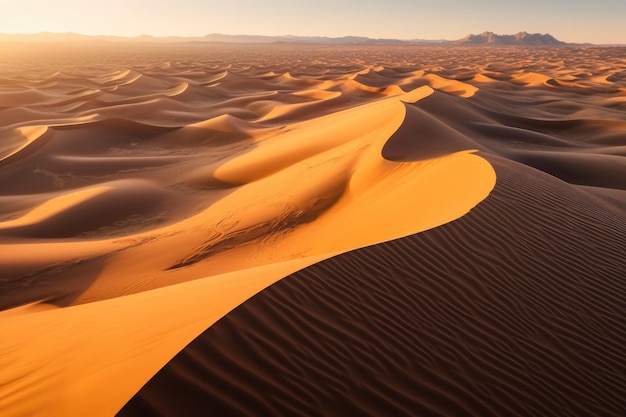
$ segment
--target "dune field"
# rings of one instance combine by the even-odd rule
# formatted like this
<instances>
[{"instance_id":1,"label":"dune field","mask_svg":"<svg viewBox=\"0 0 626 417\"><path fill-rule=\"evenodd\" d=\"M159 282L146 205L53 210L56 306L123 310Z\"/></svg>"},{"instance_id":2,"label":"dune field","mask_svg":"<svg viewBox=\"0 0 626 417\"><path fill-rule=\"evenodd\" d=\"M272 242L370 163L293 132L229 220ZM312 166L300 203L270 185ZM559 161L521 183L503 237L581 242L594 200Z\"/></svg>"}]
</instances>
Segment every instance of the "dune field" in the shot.
<instances>
[{"instance_id":1,"label":"dune field","mask_svg":"<svg viewBox=\"0 0 626 417\"><path fill-rule=\"evenodd\" d=\"M176 44L91 42L67 43L4 43L0 49L0 416L622 416L626 410L626 47L473 47L408 45Z\"/></svg>"}]
</instances>

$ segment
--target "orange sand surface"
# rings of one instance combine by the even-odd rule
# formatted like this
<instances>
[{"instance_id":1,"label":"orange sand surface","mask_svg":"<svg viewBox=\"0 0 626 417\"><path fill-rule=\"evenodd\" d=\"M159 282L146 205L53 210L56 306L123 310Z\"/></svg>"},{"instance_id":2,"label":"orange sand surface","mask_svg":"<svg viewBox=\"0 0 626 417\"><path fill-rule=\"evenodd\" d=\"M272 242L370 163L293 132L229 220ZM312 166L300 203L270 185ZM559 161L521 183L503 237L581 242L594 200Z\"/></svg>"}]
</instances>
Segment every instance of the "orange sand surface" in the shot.
<instances>
[{"instance_id":1,"label":"orange sand surface","mask_svg":"<svg viewBox=\"0 0 626 417\"><path fill-rule=\"evenodd\" d=\"M517 284L494 282L500 302L511 306L523 299L515 291L526 278L541 279L527 288L543 288L543 282L559 282L572 303L584 298L616 307L624 293L625 258L616 249L626 236L626 101L626 52L619 48L472 48L458 47L175 44L5 44L0 51L0 409L2 416L175 415L288 415L381 414L402 415L404 400L418 413L503 415L473 391L463 394L432 382L442 398L416 390L399 370L387 389L332 391L333 382L357 373L366 381L377 380L377 362L393 361L393 345L416 346L402 333L431 313L421 311L423 303L405 303L401 315L383 305L412 292L418 278L429 271L460 287L435 296L482 307L493 302L462 302L454 294L468 286L458 281L466 272L490 285L492 278L519 276ZM372 346L385 340L379 359L345 359L354 368L334 377L334 370L305 381L264 361L309 350L304 347L278 348L305 339L271 321L278 317L305 329L328 312L357 302L355 323L384 311L384 332L361 332ZM607 368L587 370L583 353L556 350L563 361L578 358L585 380L606 381L604 406L593 408L597 395L569 374L562 378L577 387L576 395L556 384L562 404L575 397L591 403L582 409L590 415L612 415L616 377L606 374L625 335L612 327L620 319L585 307L604 336L598 350ZM206 339L219 344L224 335L242 334L252 328L252 338L228 346L226 355L235 383L215 382L176 361L188 351L203 365L223 354L208 357L194 346ZM324 287L314 295L330 305L314 314L288 306L302 297L292 282L305 282L309 270ZM516 377L501 357L534 363L534 353L519 359L507 349L489 355L501 381ZM533 382L521 382L505 394L522 403L546 402L531 389ZM549 311L543 314L545 335L580 322ZM343 339L326 320L309 331L328 347ZM278 393L242 409L234 399L255 393L268 383ZM580 254L576 261L541 260L540 249L557 247ZM515 334L517 324L489 324L488 317L470 328L492 327L496 334ZM412 249L390 249L392 244L438 235L432 243L410 244ZM385 300L364 300L387 290L367 291L374 282L390 283ZM240 317L248 307L267 320L259 325ZM316 370L325 370L329 360L313 355L306 360ZM435 290L432 283L415 286L414 300ZM203 394L174 406L166 402L195 392ZM570 289L568 278L589 283L599 273L604 279ZM168 373L172 366L190 377L178 382ZM477 237L492 247L473 256ZM387 406L359 404L378 395ZM286 375L294 391L268 375ZM521 227L527 221L546 230L530 239L534 226ZM587 327L578 330L587 340L599 340ZM366 252L372 255L354 264L348 257ZM442 344L461 353L460 339ZM402 276L403 290L395 294L393 280ZM267 299L278 308L251 307ZM508 409L519 416L537 407ZM464 268L446 279L460 259ZM252 339L257 340L243 357L240 352ZM364 281L351 288L344 285L357 277ZM595 294L576 294L583 288L594 288ZM264 346L281 351L263 356ZM476 290L476 300L493 290ZM232 322L241 328L219 332ZM532 213L534 208L545 208L544 217ZM594 241L593 249L574 246ZM481 317L481 309L462 317ZM449 317L443 328L461 320ZM545 264L540 275L533 268Z\"/></svg>"}]
</instances>

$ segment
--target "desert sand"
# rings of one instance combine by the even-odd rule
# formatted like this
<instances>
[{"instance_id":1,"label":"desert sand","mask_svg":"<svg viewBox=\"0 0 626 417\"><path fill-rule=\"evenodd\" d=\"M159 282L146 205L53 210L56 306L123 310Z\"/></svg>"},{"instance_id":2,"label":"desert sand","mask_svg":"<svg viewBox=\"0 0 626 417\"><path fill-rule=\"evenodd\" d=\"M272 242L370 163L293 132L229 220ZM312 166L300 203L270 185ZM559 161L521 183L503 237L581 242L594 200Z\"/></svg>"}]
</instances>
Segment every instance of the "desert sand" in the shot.
<instances>
[{"instance_id":1,"label":"desert sand","mask_svg":"<svg viewBox=\"0 0 626 417\"><path fill-rule=\"evenodd\" d=\"M622 415L625 406L626 190L626 48L580 47L543 48L376 45L110 44L103 42L41 44L5 42L0 50L0 411L1 416L290 415L454 416L463 415Z\"/></svg>"}]
</instances>

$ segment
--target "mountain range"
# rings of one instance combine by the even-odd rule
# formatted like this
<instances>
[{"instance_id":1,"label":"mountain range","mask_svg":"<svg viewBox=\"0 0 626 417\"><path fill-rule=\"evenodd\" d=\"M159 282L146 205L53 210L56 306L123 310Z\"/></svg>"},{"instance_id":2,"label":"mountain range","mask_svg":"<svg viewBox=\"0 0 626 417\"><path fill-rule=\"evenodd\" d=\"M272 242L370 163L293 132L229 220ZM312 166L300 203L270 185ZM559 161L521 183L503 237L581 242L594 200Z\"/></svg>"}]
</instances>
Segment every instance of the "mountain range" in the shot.
<instances>
[{"instance_id":1,"label":"mountain range","mask_svg":"<svg viewBox=\"0 0 626 417\"><path fill-rule=\"evenodd\" d=\"M488 46L497 45L540 46L554 46L577 45L563 42L548 34L520 32L513 35L499 35L492 32L484 32L477 35L471 34L459 40L437 40L415 39L406 40L374 38L354 36L336 37L306 36L295 36L291 35L279 36L241 35L209 34L197 37L182 37L178 36L156 37L149 35L143 35L135 37L108 36L104 35L96 36L77 34L72 32L62 33L46 33L33 34L0 34L0 42L59 42L96 40L100 41L119 42L123 41L171 43L180 42L210 42L233 43L293 43L316 44L439 44Z\"/></svg>"},{"instance_id":2,"label":"mountain range","mask_svg":"<svg viewBox=\"0 0 626 417\"><path fill-rule=\"evenodd\" d=\"M526 32L520 32L514 35L498 35L492 32L484 32L478 35L471 34L459 40L454 42L455 43L463 45L513 45L536 46L558 46L567 45L567 43L558 40L549 34L540 34L538 33L530 34Z\"/></svg>"}]
</instances>

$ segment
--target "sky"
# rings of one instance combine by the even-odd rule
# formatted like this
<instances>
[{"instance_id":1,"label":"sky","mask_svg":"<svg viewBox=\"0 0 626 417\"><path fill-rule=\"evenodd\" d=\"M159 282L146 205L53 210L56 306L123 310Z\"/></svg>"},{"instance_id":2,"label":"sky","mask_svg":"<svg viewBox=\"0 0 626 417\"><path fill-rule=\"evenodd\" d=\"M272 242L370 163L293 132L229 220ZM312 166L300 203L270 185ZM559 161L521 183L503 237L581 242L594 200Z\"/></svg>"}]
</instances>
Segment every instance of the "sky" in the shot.
<instances>
[{"instance_id":1,"label":"sky","mask_svg":"<svg viewBox=\"0 0 626 417\"><path fill-rule=\"evenodd\" d=\"M626 0L514 0L304 0L81 0L0 0L0 33L72 32L90 35L136 36L146 34L157 36L200 36L212 33L233 34L323 36L337 37L350 35L377 38L412 39L458 39L467 35L490 31L500 34L511 34L523 31L534 33L548 33L565 42L626 43Z\"/></svg>"}]
</instances>

